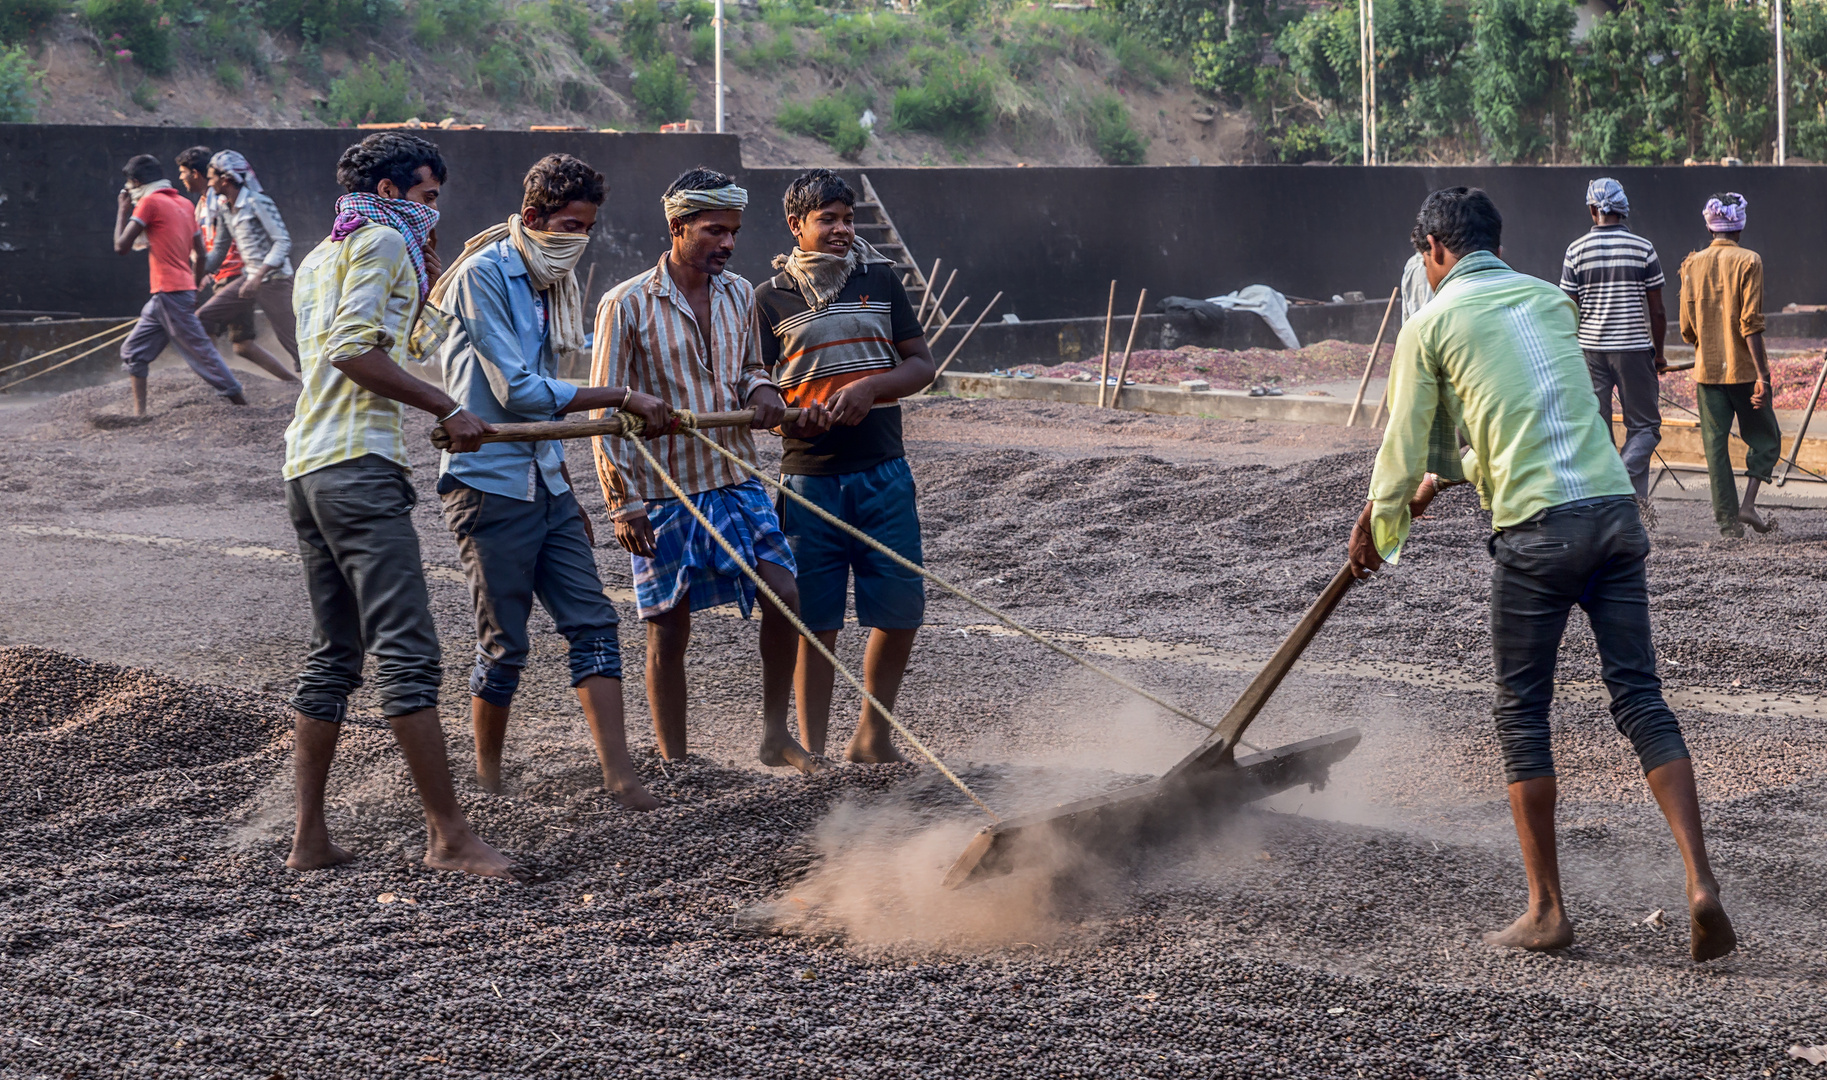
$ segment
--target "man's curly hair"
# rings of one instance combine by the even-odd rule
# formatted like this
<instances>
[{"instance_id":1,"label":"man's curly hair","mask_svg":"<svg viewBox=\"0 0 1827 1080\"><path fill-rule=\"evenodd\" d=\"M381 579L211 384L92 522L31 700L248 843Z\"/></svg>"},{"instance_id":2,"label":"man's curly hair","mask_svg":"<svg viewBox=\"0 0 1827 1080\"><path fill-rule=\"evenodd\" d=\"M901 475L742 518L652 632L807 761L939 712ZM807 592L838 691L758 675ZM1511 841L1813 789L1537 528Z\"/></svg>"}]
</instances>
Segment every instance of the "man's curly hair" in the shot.
<instances>
[{"instance_id":1,"label":"man's curly hair","mask_svg":"<svg viewBox=\"0 0 1827 1080\"><path fill-rule=\"evenodd\" d=\"M577 201L587 201L600 207L605 201L608 189L604 176L582 160L570 154L549 154L533 165L524 178L524 207L544 216Z\"/></svg>"},{"instance_id":2,"label":"man's curly hair","mask_svg":"<svg viewBox=\"0 0 1827 1080\"><path fill-rule=\"evenodd\" d=\"M376 193L381 179L390 180L403 192L417 184L419 167L429 166L433 177L441 183L447 178L446 165L436 144L416 135L397 131L383 131L372 134L345 150L338 162L336 179L349 192Z\"/></svg>"}]
</instances>

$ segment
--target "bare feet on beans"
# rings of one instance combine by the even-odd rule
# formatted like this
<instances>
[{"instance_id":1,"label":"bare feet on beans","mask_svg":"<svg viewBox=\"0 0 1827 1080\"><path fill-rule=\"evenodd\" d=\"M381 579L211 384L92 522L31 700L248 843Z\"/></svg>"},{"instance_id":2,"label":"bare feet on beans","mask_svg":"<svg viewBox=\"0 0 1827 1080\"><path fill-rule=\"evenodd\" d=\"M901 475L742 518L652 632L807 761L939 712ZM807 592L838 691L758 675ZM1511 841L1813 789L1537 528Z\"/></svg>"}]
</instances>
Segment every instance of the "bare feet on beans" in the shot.
<instances>
[{"instance_id":1,"label":"bare feet on beans","mask_svg":"<svg viewBox=\"0 0 1827 1080\"><path fill-rule=\"evenodd\" d=\"M1492 947L1544 951L1565 948L1572 944L1574 937L1572 925L1559 906L1538 908L1532 907L1504 930L1487 932L1483 937L1484 942Z\"/></svg>"},{"instance_id":2,"label":"bare feet on beans","mask_svg":"<svg viewBox=\"0 0 1827 1080\"><path fill-rule=\"evenodd\" d=\"M1733 951L1737 943L1736 932L1715 891L1696 889L1690 895L1690 954L1695 961L1704 962L1719 958Z\"/></svg>"},{"instance_id":3,"label":"bare feet on beans","mask_svg":"<svg viewBox=\"0 0 1827 1080\"><path fill-rule=\"evenodd\" d=\"M846 746L844 757L847 762L865 764L904 762L906 758L895 748L891 737L884 735L866 735L860 728Z\"/></svg>"},{"instance_id":4,"label":"bare feet on beans","mask_svg":"<svg viewBox=\"0 0 1827 1080\"><path fill-rule=\"evenodd\" d=\"M639 812L647 812L659 809L661 802L645 788L638 779L623 781L605 780L605 787L621 808Z\"/></svg>"},{"instance_id":5,"label":"bare feet on beans","mask_svg":"<svg viewBox=\"0 0 1827 1080\"><path fill-rule=\"evenodd\" d=\"M772 767L791 766L804 775L812 775L826 768L827 764L822 758L807 751L795 740L788 736L772 736L764 738L757 755L761 763Z\"/></svg>"},{"instance_id":6,"label":"bare feet on beans","mask_svg":"<svg viewBox=\"0 0 1827 1080\"><path fill-rule=\"evenodd\" d=\"M456 871L481 876L504 878L517 881L525 879L525 872L509 858L491 847L472 832L466 828L446 836L434 836L428 846L424 864L435 869Z\"/></svg>"},{"instance_id":7,"label":"bare feet on beans","mask_svg":"<svg viewBox=\"0 0 1827 1080\"><path fill-rule=\"evenodd\" d=\"M312 838L295 838L292 849L286 861L286 867L296 871L305 871L325 868L349 862L353 857L344 849L333 843L325 835Z\"/></svg>"},{"instance_id":8,"label":"bare feet on beans","mask_svg":"<svg viewBox=\"0 0 1827 1080\"><path fill-rule=\"evenodd\" d=\"M1773 515L1761 514L1753 508L1744 508L1737 516L1737 520L1760 534L1769 532L1775 525L1775 519Z\"/></svg>"}]
</instances>

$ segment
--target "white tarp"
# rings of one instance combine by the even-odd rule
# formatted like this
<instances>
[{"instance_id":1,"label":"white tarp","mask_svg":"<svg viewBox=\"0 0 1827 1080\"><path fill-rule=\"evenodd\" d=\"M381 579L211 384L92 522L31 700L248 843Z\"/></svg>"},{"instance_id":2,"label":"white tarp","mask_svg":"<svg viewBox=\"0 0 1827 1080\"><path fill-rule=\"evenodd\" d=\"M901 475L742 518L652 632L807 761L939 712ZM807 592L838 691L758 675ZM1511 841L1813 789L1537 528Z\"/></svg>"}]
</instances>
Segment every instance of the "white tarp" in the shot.
<instances>
[{"instance_id":1,"label":"white tarp","mask_svg":"<svg viewBox=\"0 0 1827 1080\"><path fill-rule=\"evenodd\" d=\"M1282 294L1267 285L1250 285L1233 293L1207 298L1207 302L1225 309L1251 312L1258 315L1267 323L1288 350L1298 350L1301 346L1287 318L1288 302Z\"/></svg>"}]
</instances>

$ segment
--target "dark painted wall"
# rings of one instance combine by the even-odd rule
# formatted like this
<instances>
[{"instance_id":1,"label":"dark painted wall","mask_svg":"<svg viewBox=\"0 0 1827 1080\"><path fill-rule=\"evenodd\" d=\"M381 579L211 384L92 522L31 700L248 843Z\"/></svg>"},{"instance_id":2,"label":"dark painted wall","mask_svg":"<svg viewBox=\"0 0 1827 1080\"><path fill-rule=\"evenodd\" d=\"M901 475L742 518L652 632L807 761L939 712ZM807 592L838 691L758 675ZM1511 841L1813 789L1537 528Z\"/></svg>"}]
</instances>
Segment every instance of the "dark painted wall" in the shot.
<instances>
[{"instance_id":1,"label":"dark painted wall","mask_svg":"<svg viewBox=\"0 0 1827 1080\"><path fill-rule=\"evenodd\" d=\"M132 314L145 301L148 283L145 255L115 256L110 243L122 166L134 153L153 153L166 165L169 178L176 184L175 154L192 144L244 152L278 205L294 240L294 264L327 234L341 188L335 181L335 161L361 132L333 129L207 129L57 125L0 125L0 308L68 310L90 315ZM739 162L739 142L734 136L692 135L434 131L422 133L438 143L447 160L450 176L441 196L440 250L449 260L468 236L518 210L522 176L546 152L572 152L605 173L612 192L581 274L596 270L593 291L598 294L653 263L668 244L659 195L675 175L699 163L734 172Z\"/></svg>"},{"instance_id":2,"label":"dark painted wall","mask_svg":"<svg viewBox=\"0 0 1827 1080\"><path fill-rule=\"evenodd\" d=\"M1103 314L1110 278L1119 278L1118 311L1132 311L1137 288L1148 287L1151 296L1211 296L1255 283L1322 300L1351 289L1386 298L1409 255L1408 234L1421 200L1432 190L1460 184L1488 189L1505 217L1505 256L1524 272L1557 280L1565 246L1588 227L1583 195L1588 180L1606 174L1621 180L1633 205L1632 227L1655 243L1672 280L1683 256L1708 242L1699 209L1715 190L1738 190L1750 201L1746 242L1765 258L1767 307L1827 301L1827 167L1499 167L1479 168L1240 166L1107 168L871 168L868 174L923 267L937 257L961 271L951 297L971 294L974 309L1002 289L1005 310L1029 320ZM780 193L797 170L751 169L742 174L760 214L746 224L736 268L752 278L768 272L766 258L791 243L781 221Z\"/></svg>"},{"instance_id":3,"label":"dark painted wall","mask_svg":"<svg viewBox=\"0 0 1827 1080\"><path fill-rule=\"evenodd\" d=\"M1506 215L1506 255L1524 271L1553 278L1566 244L1586 228L1583 192L1588 179L1606 173L1622 180L1633 202L1632 226L1657 244L1671 276L1683 255L1706 241L1698 210L1712 190L1735 189L1750 198L1749 244L1766 257L1768 307L1826 301L1827 167L1469 168L1240 166L1050 169L872 168L869 174L923 266L938 256L961 271L951 299L971 295L973 313L999 289L1006 295L1000 310L1031 319L1102 315L1110 278L1120 279L1118 310L1132 311L1136 292L1203 297L1261 281L1290 294L1324 299L1354 289L1380 299L1397 283L1415 210L1428 190L1453 184L1485 186ZM144 257L115 257L109 240L120 165L135 152L152 152L166 161L193 142L244 151L282 208L302 254L326 233L335 196L334 161L356 132L331 129L262 130L0 124L0 306L111 315L135 311L146 295ZM658 194L679 171L699 163L737 173L754 199L734 267L755 281L769 275L768 259L791 246L778 200L794 169L739 169L739 141L729 136L560 134L486 131L432 133L452 165L439 239L447 256L467 236L515 209L523 170L543 152L576 152L609 175L613 191L588 264L596 268L595 293L651 264L666 244Z\"/></svg>"}]
</instances>

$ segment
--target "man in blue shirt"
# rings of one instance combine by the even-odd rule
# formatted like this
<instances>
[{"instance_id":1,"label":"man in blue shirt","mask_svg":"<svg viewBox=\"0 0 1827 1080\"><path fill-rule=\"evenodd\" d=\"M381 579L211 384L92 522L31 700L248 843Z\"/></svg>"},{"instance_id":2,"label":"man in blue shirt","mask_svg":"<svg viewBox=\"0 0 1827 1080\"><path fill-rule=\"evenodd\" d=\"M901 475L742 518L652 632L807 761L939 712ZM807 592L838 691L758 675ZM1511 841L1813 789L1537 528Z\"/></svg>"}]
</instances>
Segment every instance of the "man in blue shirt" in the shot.
<instances>
[{"instance_id":1,"label":"man in blue shirt","mask_svg":"<svg viewBox=\"0 0 1827 1080\"><path fill-rule=\"evenodd\" d=\"M594 532L572 491L560 441L489 444L474 453L443 456L438 488L474 599L479 643L470 686L479 783L488 790L499 791L501 759L510 705L528 654L527 622L536 596L570 644L570 674L597 749L606 787L629 809L650 810L659 805L636 775L625 742L617 614L605 595L594 561ZM432 293L427 304L452 321L441 355L447 393L490 423L549 421L573 411L618 408L637 413L653 431L668 425L667 403L625 388L579 388L555 377L560 356L586 350L583 298L573 271L583 256L607 189L602 175L574 156L555 154L539 160L525 176L523 210L473 238Z\"/></svg>"}]
</instances>

